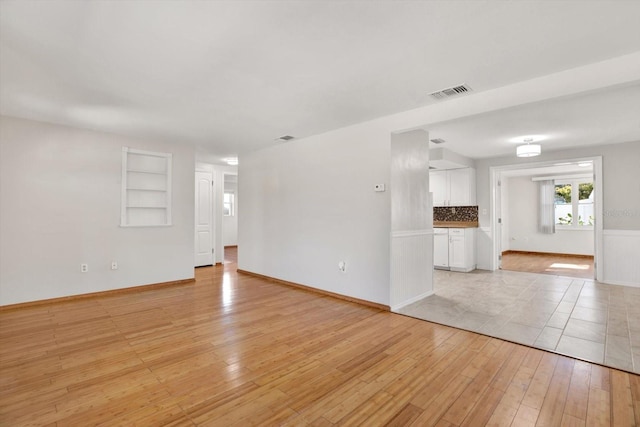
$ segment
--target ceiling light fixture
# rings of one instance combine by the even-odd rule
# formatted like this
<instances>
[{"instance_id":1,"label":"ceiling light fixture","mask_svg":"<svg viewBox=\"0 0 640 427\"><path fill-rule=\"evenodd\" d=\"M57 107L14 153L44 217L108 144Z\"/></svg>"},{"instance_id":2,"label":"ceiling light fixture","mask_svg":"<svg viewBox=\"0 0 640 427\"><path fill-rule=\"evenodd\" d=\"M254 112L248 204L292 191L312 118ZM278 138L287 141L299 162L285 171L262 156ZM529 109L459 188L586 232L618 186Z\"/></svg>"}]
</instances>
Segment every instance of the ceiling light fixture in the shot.
<instances>
[{"instance_id":1,"label":"ceiling light fixture","mask_svg":"<svg viewBox=\"0 0 640 427\"><path fill-rule=\"evenodd\" d=\"M234 158L227 158L223 159L227 164L233 166L237 166L238 164L238 158L236 157L232 157Z\"/></svg>"},{"instance_id":2,"label":"ceiling light fixture","mask_svg":"<svg viewBox=\"0 0 640 427\"><path fill-rule=\"evenodd\" d=\"M522 140L527 144L518 146L516 151L517 157L532 157L537 156L541 154L541 148L540 144L530 144L534 141L532 137Z\"/></svg>"}]
</instances>

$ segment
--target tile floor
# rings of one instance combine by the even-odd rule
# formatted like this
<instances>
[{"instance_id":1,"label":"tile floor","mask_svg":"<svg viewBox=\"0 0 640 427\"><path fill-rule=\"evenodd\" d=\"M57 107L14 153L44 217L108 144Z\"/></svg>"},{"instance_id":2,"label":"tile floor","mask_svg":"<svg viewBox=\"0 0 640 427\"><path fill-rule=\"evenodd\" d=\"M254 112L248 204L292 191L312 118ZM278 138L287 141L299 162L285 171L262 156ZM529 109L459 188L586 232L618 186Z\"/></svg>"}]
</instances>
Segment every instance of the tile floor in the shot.
<instances>
[{"instance_id":1,"label":"tile floor","mask_svg":"<svg viewBox=\"0 0 640 427\"><path fill-rule=\"evenodd\" d=\"M640 374L640 288L604 284L590 280L540 274L505 271L492 272L479 270L469 273L462 273L434 270L434 295L402 308L397 312L410 316L488 335Z\"/></svg>"}]
</instances>

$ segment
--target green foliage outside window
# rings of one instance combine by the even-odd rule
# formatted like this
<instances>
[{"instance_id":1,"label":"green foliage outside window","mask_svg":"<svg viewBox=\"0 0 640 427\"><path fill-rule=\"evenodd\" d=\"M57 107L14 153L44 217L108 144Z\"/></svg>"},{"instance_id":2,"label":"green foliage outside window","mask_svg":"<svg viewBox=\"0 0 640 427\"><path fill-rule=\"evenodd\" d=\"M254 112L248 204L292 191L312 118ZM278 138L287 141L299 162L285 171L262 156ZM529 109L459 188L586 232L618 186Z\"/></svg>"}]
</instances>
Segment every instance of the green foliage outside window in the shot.
<instances>
[{"instance_id":1,"label":"green foliage outside window","mask_svg":"<svg viewBox=\"0 0 640 427\"><path fill-rule=\"evenodd\" d=\"M560 184L555 186L555 192L557 200L561 202L567 203L571 203L571 193L572 188L571 184ZM588 199L591 194L593 190L593 183L580 183L579 186L579 200L583 200Z\"/></svg>"},{"instance_id":2,"label":"green foliage outside window","mask_svg":"<svg viewBox=\"0 0 640 427\"><path fill-rule=\"evenodd\" d=\"M593 183L578 183L574 179L573 184L569 183L555 184L555 197L556 211L558 214L558 209L566 205L572 205L572 190L578 190L578 201L584 200L588 200L593 191ZM593 215L588 215L588 218L584 219L582 215L578 215L577 222L575 220L572 213L567 213L563 216L557 217L557 224L567 226L575 225L582 226L592 226L594 223L594 219ZM576 206L573 207L574 212L578 212L579 208ZM584 203L590 204L588 201Z\"/></svg>"},{"instance_id":3,"label":"green foliage outside window","mask_svg":"<svg viewBox=\"0 0 640 427\"><path fill-rule=\"evenodd\" d=\"M571 213L566 213L568 214L564 217L558 218L558 223L561 225L571 225L573 221L573 217ZM582 226L583 225L587 225L591 226L594 225L594 219L595 219L591 214L588 218L587 222L585 222L580 215L578 218L578 224Z\"/></svg>"}]
</instances>

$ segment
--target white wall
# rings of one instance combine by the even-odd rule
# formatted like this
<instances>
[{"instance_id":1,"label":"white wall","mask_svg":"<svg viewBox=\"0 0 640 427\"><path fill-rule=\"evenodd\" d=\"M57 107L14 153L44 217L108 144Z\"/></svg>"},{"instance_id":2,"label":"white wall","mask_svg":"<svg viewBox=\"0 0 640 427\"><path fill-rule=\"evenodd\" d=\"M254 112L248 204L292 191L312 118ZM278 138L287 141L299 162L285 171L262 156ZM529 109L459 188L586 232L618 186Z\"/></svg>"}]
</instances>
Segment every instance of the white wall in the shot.
<instances>
[{"instance_id":1,"label":"white wall","mask_svg":"<svg viewBox=\"0 0 640 427\"><path fill-rule=\"evenodd\" d=\"M231 192L235 194L235 212L233 216L223 216L223 242L224 246L233 246L237 245L238 216L238 199L237 182L224 181L224 192ZM226 175L227 177L230 175Z\"/></svg>"},{"instance_id":2,"label":"white wall","mask_svg":"<svg viewBox=\"0 0 640 427\"><path fill-rule=\"evenodd\" d=\"M507 203L502 204L508 206L508 213L502 211L502 218L509 216L507 223L503 225L503 230L508 230L507 235L509 239L509 249L517 251L523 251L588 255L594 255L594 230L566 230L556 227L556 234L545 234L538 232L538 183L532 181L531 176L522 176L503 179L502 184L507 186Z\"/></svg>"},{"instance_id":3,"label":"white wall","mask_svg":"<svg viewBox=\"0 0 640 427\"><path fill-rule=\"evenodd\" d=\"M240 157L239 170L239 189L242 205L239 211L238 268L328 291L387 305L389 301L390 259L390 191L374 192L374 185L379 183L390 184L390 132L371 123L367 123L280 145ZM346 273L338 270L338 261L346 262Z\"/></svg>"},{"instance_id":4,"label":"white wall","mask_svg":"<svg viewBox=\"0 0 640 427\"><path fill-rule=\"evenodd\" d=\"M132 139L120 136L2 116L0 124L0 305L10 304L192 278L194 249L194 152L192 147ZM121 160L123 146L173 153L173 227L120 228ZM87 273L80 273L81 262L90 265ZM111 261L118 261L118 270L110 270Z\"/></svg>"},{"instance_id":5,"label":"white wall","mask_svg":"<svg viewBox=\"0 0 640 427\"><path fill-rule=\"evenodd\" d=\"M433 294L433 208L429 188L429 141L427 132L418 130L396 134L391 135L391 185L389 189L391 193L391 281L390 304L393 311L402 307Z\"/></svg>"}]
</instances>

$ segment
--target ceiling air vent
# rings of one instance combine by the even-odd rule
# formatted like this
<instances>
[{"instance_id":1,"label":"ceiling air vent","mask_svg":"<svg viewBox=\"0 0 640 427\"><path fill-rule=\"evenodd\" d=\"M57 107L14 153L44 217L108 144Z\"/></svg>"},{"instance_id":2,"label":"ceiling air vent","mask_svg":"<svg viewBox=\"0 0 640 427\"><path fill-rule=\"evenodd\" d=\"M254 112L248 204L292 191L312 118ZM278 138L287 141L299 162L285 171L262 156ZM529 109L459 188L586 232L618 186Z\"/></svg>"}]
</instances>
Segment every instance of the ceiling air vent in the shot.
<instances>
[{"instance_id":1,"label":"ceiling air vent","mask_svg":"<svg viewBox=\"0 0 640 427\"><path fill-rule=\"evenodd\" d=\"M443 99L455 96L469 92L472 90L471 88L463 84L464 85L459 85L454 87L446 88L432 93L429 95L436 99Z\"/></svg>"},{"instance_id":2,"label":"ceiling air vent","mask_svg":"<svg viewBox=\"0 0 640 427\"><path fill-rule=\"evenodd\" d=\"M445 142L446 141L440 138L434 138L436 139L431 139L430 141L435 144L441 144Z\"/></svg>"},{"instance_id":3,"label":"ceiling air vent","mask_svg":"<svg viewBox=\"0 0 640 427\"><path fill-rule=\"evenodd\" d=\"M294 139L294 137L290 135L285 135L278 138L276 139L279 140L284 141L288 141L292 139Z\"/></svg>"}]
</instances>

